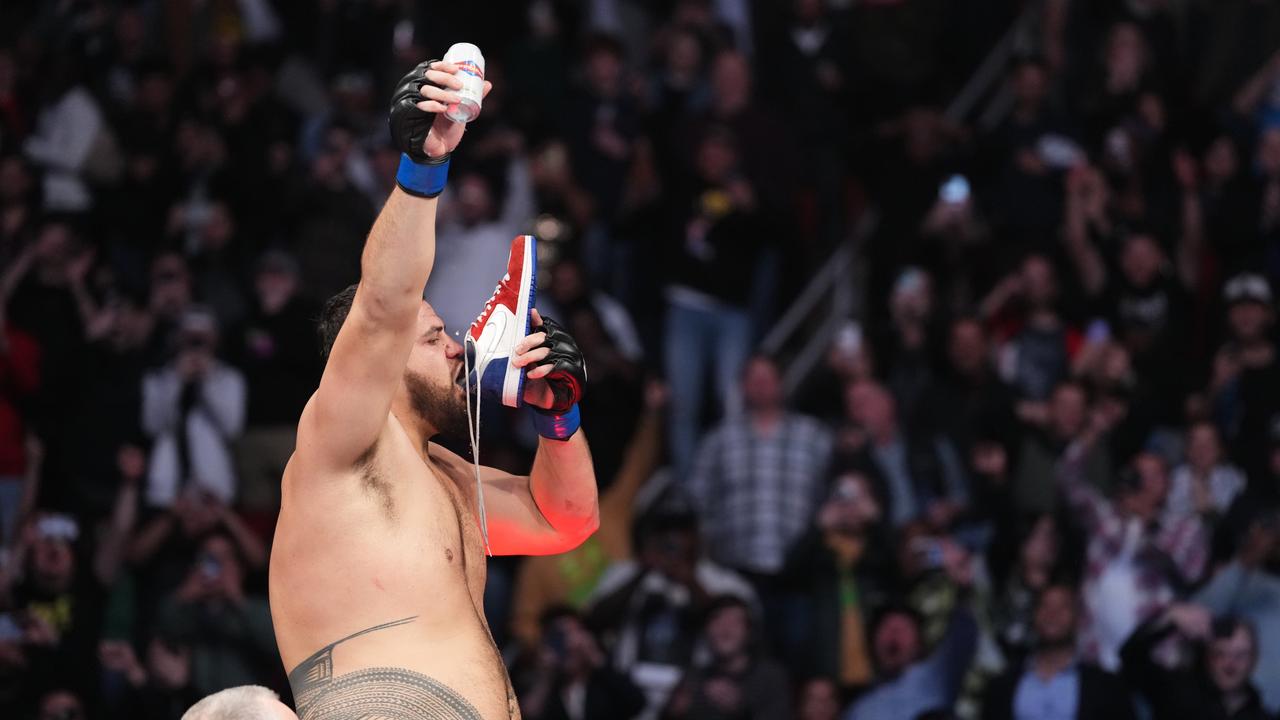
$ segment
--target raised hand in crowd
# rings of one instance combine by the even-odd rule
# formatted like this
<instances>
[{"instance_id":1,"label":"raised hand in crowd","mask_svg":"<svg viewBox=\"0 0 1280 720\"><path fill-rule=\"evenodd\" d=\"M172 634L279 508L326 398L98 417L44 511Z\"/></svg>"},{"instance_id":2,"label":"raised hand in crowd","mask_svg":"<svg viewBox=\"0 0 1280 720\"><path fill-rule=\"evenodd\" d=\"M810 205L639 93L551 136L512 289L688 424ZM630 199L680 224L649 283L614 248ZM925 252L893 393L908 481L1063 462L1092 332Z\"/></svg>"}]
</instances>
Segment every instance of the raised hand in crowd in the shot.
<instances>
[{"instance_id":1,"label":"raised hand in crowd","mask_svg":"<svg viewBox=\"0 0 1280 720\"><path fill-rule=\"evenodd\" d=\"M132 687L140 687L147 682L148 676L146 669L138 658L131 643L121 640L110 640L104 639L99 645L99 660L103 669L108 672L117 673L125 678Z\"/></svg>"},{"instance_id":2,"label":"raised hand in crowd","mask_svg":"<svg viewBox=\"0 0 1280 720\"><path fill-rule=\"evenodd\" d=\"M1175 603L1165 613L1165 619L1175 627L1182 635L1188 639L1200 641L1209 639L1213 622L1213 615L1206 607L1192 603Z\"/></svg>"}]
</instances>

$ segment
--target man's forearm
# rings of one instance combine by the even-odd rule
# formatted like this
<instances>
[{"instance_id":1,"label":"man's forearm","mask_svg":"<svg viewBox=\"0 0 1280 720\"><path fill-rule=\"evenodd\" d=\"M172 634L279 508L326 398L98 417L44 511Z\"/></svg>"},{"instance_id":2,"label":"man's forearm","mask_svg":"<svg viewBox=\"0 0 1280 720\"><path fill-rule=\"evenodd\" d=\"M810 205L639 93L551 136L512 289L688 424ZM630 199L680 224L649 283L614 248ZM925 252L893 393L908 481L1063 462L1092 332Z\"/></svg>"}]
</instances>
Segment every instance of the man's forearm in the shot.
<instances>
[{"instance_id":1,"label":"man's forearm","mask_svg":"<svg viewBox=\"0 0 1280 720\"><path fill-rule=\"evenodd\" d=\"M437 198L420 198L410 195L397 187L393 189L390 197L376 220L367 240L362 254L360 290L367 311L376 316L415 316L434 262Z\"/></svg>"},{"instance_id":2,"label":"man's forearm","mask_svg":"<svg viewBox=\"0 0 1280 720\"><path fill-rule=\"evenodd\" d=\"M566 441L541 439L530 477L530 487L533 498L544 518L560 534L582 540L592 534L600 524L596 481L590 452L583 431L579 431Z\"/></svg>"}]
</instances>

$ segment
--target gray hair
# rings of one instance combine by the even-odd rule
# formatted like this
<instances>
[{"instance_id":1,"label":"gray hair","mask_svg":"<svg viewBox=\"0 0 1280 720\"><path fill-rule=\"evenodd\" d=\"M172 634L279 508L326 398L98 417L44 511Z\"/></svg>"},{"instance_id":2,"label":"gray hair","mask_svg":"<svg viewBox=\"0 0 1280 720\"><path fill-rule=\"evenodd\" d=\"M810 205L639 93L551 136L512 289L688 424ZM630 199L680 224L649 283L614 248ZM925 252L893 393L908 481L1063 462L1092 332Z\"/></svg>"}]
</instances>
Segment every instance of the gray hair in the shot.
<instances>
[{"instance_id":1,"label":"gray hair","mask_svg":"<svg viewBox=\"0 0 1280 720\"><path fill-rule=\"evenodd\" d=\"M181 720L275 720L278 716L270 703L278 699L278 695L266 687L254 685L246 685L226 689L205 697L194 705L183 715Z\"/></svg>"}]
</instances>

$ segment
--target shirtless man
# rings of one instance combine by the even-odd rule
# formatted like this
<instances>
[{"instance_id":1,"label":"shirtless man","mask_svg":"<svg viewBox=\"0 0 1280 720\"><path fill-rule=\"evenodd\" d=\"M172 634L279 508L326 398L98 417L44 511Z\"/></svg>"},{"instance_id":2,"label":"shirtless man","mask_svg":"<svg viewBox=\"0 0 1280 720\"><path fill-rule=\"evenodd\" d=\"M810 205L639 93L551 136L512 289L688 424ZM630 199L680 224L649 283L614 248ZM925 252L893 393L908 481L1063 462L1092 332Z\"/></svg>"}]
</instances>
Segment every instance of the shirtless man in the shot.
<instances>
[{"instance_id":1,"label":"shirtless man","mask_svg":"<svg viewBox=\"0 0 1280 720\"><path fill-rule=\"evenodd\" d=\"M360 284L331 300L322 319L321 335L335 335L320 384L300 417L295 451L282 477L282 505L270 563L270 598L275 631L301 720L492 720L519 717L519 709L482 611L486 561L477 487L481 485L492 554L555 554L575 547L597 529L598 518L596 486L589 450L575 419L581 384L581 355L570 339L551 323L524 338L526 324L508 346L510 366L527 373L522 396L527 404L557 412L536 422L542 435L530 476L518 477L473 464L429 441L437 434L464 433L468 427L463 350L422 297L433 264L437 199L447 172L447 159L466 129L443 115L446 104L457 102L457 65L436 62L421 64L402 79L391 109L392 135L404 154L397 184L372 228L363 252ZM534 329L544 321L529 309Z\"/></svg>"}]
</instances>

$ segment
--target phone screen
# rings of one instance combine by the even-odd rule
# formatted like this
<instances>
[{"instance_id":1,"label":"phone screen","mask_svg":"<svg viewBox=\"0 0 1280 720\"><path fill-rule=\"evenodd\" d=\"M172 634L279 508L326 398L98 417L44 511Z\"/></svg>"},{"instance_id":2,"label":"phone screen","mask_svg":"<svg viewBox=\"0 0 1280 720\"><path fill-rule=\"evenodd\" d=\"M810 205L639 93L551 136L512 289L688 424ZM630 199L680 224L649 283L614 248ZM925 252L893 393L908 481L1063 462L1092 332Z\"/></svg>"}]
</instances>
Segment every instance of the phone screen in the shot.
<instances>
[{"instance_id":1,"label":"phone screen","mask_svg":"<svg viewBox=\"0 0 1280 720\"><path fill-rule=\"evenodd\" d=\"M964 202L969 198L971 189L969 181L962 175L956 174L947 179L940 187L939 192L939 199L944 202L952 204L958 204Z\"/></svg>"}]
</instances>

